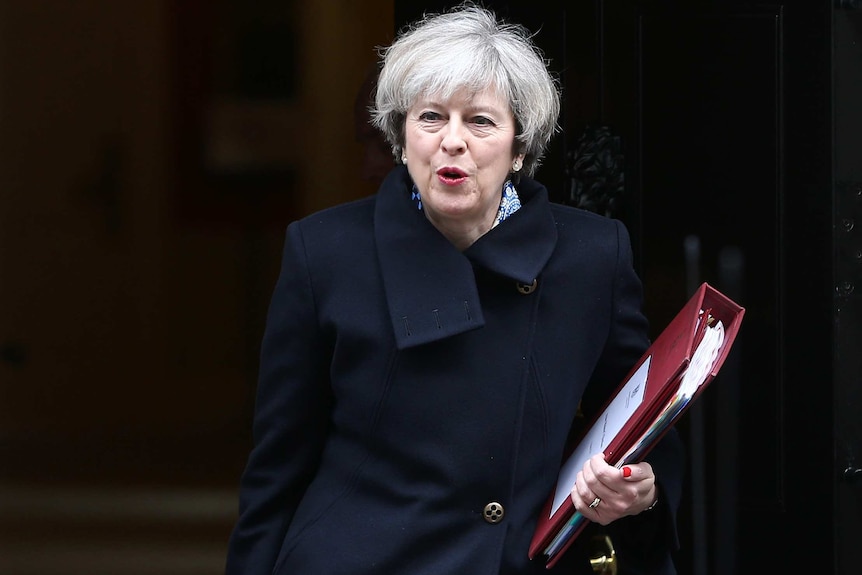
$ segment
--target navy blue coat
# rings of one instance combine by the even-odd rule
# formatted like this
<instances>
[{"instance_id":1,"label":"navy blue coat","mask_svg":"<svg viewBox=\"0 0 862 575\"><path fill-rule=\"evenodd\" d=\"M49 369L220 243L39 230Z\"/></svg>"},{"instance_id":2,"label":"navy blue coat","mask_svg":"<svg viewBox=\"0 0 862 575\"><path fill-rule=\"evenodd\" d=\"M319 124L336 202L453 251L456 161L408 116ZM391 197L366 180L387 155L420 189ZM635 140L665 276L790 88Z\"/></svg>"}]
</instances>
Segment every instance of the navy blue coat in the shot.
<instances>
[{"instance_id":1,"label":"navy blue coat","mask_svg":"<svg viewBox=\"0 0 862 575\"><path fill-rule=\"evenodd\" d=\"M543 565L526 557L538 513L553 488L580 401L587 416L600 407L648 345L648 325L641 311L642 287L634 271L628 232L619 221L549 202L545 187L524 177L517 187L523 207L461 253L429 223L410 197L411 181L403 166L393 169L377 195L316 213L288 226L281 272L271 300L262 347L254 426L254 445L241 480L239 519L230 538L226 572L230 575L487 575L545 573ZM682 465L678 437L672 432L650 455L662 492L659 508L609 525L625 573L672 573L670 550L676 542L674 515L680 498ZM591 573L583 551L573 547L553 572ZM488 502L498 502L505 512L500 523L488 523L482 513Z\"/></svg>"}]
</instances>

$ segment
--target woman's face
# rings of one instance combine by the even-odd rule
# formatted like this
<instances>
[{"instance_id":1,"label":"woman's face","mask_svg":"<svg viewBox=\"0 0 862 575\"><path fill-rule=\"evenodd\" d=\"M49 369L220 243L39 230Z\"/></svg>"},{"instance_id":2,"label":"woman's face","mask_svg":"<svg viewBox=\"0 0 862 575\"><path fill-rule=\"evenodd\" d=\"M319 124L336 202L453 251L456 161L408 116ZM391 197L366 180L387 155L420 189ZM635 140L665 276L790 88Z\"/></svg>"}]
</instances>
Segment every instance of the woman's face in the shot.
<instances>
[{"instance_id":1,"label":"woman's face","mask_svg":"<svg viewBox=\"0 0 862 575\"><path fill-rule=\"evenodd\" d=\"M405 132L405 152L407 168L420 193L426 217L459 247L466 247L491 228L500 204L502 186L511 170L514 159L515 120L506 101L492 88L478 94L471 95L461 91L445 102L432 97L417 101L407 113Z\"/></svg>"}]
</instances>

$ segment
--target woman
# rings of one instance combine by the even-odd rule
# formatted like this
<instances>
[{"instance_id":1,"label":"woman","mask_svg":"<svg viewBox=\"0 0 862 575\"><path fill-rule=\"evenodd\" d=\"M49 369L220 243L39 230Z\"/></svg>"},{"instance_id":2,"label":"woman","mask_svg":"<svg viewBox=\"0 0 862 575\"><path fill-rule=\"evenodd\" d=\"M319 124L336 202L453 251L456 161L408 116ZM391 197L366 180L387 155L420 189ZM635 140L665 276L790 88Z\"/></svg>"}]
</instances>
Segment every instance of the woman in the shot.
<instances>
[{"instance_id":1,"label":"woman","mask_svg":"<svg viewBox=\"0 0 862 575\"><path fill-rule=\"evenodd\" d=\"M375 196L316 213L288 226L281 272L271 302L262 348L252 450L241 482L240 515L229 544L228 574L353 575L378 574L440 575L545 573L544 563L528 559L528 548L542 505L553 489L579 404L587 416L599 409L649 344L640 283L633 269L629 237L620 221L549 202L546 189L531 178L556 128L560 102L557 87L525 29L499 21L485 9L465 4L450 12L427 17L403 32L383 54L372 119L391 144L398 162ZM570 494L575 505L594 524L608 525L624 573L675 573L670 556L676 541L674 517L680 496L681 457L678 438L671 433L627 476L597 455L586 464ZM553 570L568 573L592 573L583 550L574 545Z\"/></svg>"}]
</instances>

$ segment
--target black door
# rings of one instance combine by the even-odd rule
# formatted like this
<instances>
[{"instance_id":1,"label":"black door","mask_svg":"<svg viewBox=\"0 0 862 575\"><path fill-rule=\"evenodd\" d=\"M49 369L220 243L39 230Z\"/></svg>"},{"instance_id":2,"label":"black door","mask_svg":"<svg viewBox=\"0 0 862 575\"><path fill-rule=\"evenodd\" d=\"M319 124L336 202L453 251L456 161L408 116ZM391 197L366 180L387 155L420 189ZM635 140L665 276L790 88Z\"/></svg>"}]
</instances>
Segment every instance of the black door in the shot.
<instances>
[{"instance_id":1,"label":"black door","mask_svg":"<svg viewBox=\"0 0 862 575\"><path fill-rule=\"evenodd\" d=\"M578 2L484 2L538 32L537 38L560 77L564 89L563 132L538 176L563 203L583 203L583 180L574 165L588 153L616 159L603 164L608 202L599 208L626 222L632 232L639 270L645 283L647 308L656 336L701 281L708 281L747 308L737 343L717 379L679 425L690 453L687 491L679 519L682 548L676 559L680 574L711 575L764 572L857 573L854 543L862 532L860 457L862 391L858 390L862 337L859 298L862 291L862 243L857 227L862 226L862 137L862 55L862 24L856 2L796 0L778 2L597 0ZM422 11L452 4L402 1L396 2L396 23L402 24Z\"/></svg>"},{"instance_id":2,"label":"black door","mask_svg":"<svg viewBox=\"0 0 862 575\"><path fill-rule=\"evenodd\" d=\"M830 9L827 3L802 2L762 5L732 2L642 2L621 0L604 2L597 17L602 26L599 117L591 119L613 127L625 141L628 201L625 216L634 230L651 319L661 327L699 281L709 281L745 305L747 312L730 364L681 425L691 453L689 491L682 510L683 548L679 558L681 572L698 575L770 571L833 572L831 412L832 353L831 150Z\"/></svg>"}]
</instances>

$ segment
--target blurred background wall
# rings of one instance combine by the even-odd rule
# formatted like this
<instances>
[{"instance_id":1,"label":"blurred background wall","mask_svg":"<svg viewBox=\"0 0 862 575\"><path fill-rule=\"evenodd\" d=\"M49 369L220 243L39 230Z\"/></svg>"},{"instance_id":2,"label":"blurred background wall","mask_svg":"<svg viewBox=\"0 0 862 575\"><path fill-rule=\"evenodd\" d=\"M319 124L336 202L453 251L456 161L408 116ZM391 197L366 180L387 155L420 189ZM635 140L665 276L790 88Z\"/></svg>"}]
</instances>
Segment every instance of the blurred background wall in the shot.
<instances>
[{"instance_id":1,"label":"blurred background wall","mask_svg":"<svg viewBox=\"0 0 862 575\"><path fill-rule=\"evenodd\" d=\"M393 0L346 1L238 0L0 0L0 573L5 575L92 574L215 574L222 570L226 540L236 509L236 485L247 451L258 347L270 291L276 278L285 223L314 210L372 193L376 187L362 171L364 148L353 119L376 48L393 37Z\"/></svg>"}]
</instances>

